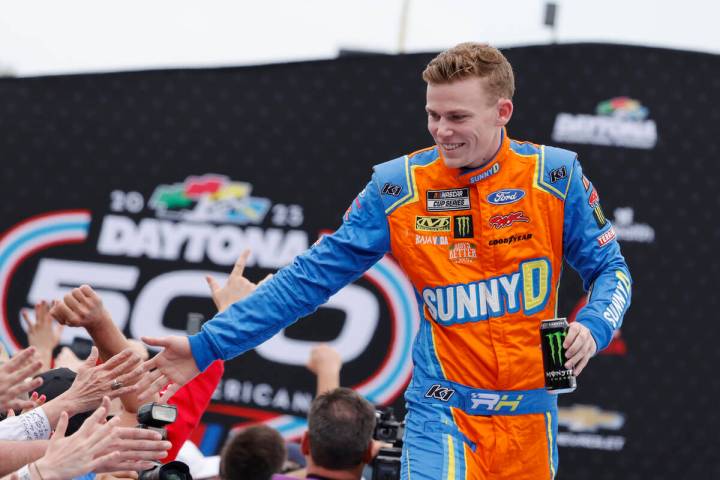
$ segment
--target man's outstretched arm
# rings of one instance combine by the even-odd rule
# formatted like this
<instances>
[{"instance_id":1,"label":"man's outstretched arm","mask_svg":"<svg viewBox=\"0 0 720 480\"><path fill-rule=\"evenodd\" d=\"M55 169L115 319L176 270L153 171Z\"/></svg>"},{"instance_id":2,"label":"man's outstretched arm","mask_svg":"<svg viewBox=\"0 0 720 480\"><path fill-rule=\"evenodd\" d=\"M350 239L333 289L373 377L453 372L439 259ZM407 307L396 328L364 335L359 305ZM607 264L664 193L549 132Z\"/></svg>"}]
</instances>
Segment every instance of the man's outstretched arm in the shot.
<instances>
[{"instance_id":1,"label":"man's outstretched arm","mask_svg":"<svg viewBox=\"0 0 720 480\"><path fill-rule=\"evenodd\" d=\"M215 360L232 358L260 344L294 321L313 312L338 290L358 277L382 257L389 249L389 231L380 195L374 181L370 183L352 203L341 226L335 233L324 237L310 249L261 285L245 300L235 303L204 324L201 332L191 337L142 338L148 345L163 347L163 351L146 363L149 369L156 369L145 381L154 382L152 390L159 388L169 381L184 384Z\"/></svg>"}]
</instances>

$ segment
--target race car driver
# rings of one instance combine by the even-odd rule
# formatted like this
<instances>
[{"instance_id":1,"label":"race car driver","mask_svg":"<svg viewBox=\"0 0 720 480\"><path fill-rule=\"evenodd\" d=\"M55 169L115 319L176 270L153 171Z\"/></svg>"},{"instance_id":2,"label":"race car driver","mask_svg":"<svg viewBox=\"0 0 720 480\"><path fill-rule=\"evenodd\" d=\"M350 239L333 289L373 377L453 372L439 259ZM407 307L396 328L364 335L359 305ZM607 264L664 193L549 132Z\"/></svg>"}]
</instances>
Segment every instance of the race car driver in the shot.
<instances>
[{"instance_id":1,"label":"race car driver","mask_svg":"<svg viewBox=\"0 0 720 480\"><path fill-rule=\"evenodd\" d=\"M371 180L347 210L342 226L259 287L254 294L217 315L196 336L144 339L149 344L165 348L147 366L158 369L146 379L157 387L169 381L183 384L218 358L229 359L255 347L300 317L308 315L338 290L369 268L388 251L392 253L413 283L422 319L413 350L414 372L406 394L408 409L402 465L402 479L553 479L557 471L557 397L546 393L539 340L540 321L556 317L557 289L564 258L581 276L590 299L570 327L565 342L568 367L580 374L594 353L607 346L630 303L630 276L609 222L603 216L597 191L583 173L574 152L509 139L505 127L513 113L514 78L510 64L497 48L466 42L436 56L422 73L427 85L428 128L436 145L376 166Z\"/></svg>"}]
</instances>

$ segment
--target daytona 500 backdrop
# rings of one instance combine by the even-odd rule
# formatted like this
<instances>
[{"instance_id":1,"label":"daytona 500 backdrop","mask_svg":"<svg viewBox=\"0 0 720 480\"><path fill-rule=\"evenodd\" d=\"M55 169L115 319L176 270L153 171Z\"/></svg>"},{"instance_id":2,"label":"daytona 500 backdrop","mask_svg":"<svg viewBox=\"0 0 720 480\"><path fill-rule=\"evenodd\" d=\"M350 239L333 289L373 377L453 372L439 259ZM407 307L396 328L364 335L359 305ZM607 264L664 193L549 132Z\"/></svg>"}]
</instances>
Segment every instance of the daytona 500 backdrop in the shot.
<instances>
[{"instance_id":1,"label":"daytona 500 backdrop","mask_svg":"<svg viewBox=\"0 0 720 480\"><path fill-rule=\"evenodd\" d=\"M423 68L432 55L345 57L337 60L241 68L159 71L0 80L0 158L3 165L0 194L0 340L12 352L27 344L19 312L41 299L61 298L70 288L87 282L99 292L117 324L131 337L184 333L215 313L204 278L209 273L222 281L243 248L253 249L245 274L254 281L283 266L325 232L337 228L344 210L369 179L371 166L432 143L425 128ZM716 442L719 352L714 280L719 268L711 249L720 235L716 222L720 109L720 58L712 55L647 48L588 44L507 49L517 76L516 112L507 130L512 137L574 149L597 190L606 216L613 222L634 279L633 303L620 333L579 378L578 391L560 398L560 471L563 479L713 478L720 474ZM402 416L402 392L409 378L411 339L419 321L411 286L388 256L308 318L302 319L263 345L226 364L226 374L195 436L206 453L216 453L230 427L265 420L288 437L300 435L315 386L313 376L304 366L313 344L326 341L343 356L342 381L378 404L392 404ZM571 318L585 300L577 275L568 267L561 288L560 313ZM63 332L63 344L86 334L70 327Z\"/></svg>"}]
</instances>

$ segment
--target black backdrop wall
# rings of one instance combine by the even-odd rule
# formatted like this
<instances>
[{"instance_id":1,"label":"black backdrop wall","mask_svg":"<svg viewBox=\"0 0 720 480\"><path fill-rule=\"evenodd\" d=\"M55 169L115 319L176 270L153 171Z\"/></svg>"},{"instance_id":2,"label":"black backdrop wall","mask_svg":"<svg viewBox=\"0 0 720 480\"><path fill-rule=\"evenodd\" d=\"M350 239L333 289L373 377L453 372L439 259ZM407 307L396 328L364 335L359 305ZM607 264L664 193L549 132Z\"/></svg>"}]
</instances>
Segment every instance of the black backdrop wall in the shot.
<instances>
[{"instance_id":1,"label":"black backdrop wall","mask_svg":"<svg viewBox=\"0 0 720 480\"><path fill-rule=\"evenodd\" d=\"M424 87L419 74L432 55L351 57L328 61L228 69L159 71L0 80L0 226L1 340L12 351L27 342L18 312L42 298L57 298L79 283L93 284L126 334L134 337L185 331L214 313L203 277L209 272L222 279L243 247L254 249L246 274L256 280L287 262L325 231L336 228L346 207L368 179L372 165L431 144L424 119ZM716 219L720 122L720 58L712 55L635 47L585 44L507 49L517 77L516 111L508 130L513 137L577 150L586 172L598 188L606 215L613 220L635 281L633 304L620 334L579 379L580 389L560 399L561 476L575 479L713 478L720 474L716 435L720 425L716 405L720 387L716 372L720 360L714 282L719 269L711 250L720 237ZM389 257L311 317L298 322L268 344L226 364L226 375L196 436L206 454L217 450L231 425L266 420L288 436L299 435L314 388L313 376L303 367L310 347L317 341L331 342L344 355L343 384L356 387L375 402L393 404L402 412L401 394L409 373L408 345L417 320L408 286ZM561 312L570 317L584 297L577 276L568 268L561 290ZM66 328L63 343L84 333Z\"/></svg>"}]
</instances>

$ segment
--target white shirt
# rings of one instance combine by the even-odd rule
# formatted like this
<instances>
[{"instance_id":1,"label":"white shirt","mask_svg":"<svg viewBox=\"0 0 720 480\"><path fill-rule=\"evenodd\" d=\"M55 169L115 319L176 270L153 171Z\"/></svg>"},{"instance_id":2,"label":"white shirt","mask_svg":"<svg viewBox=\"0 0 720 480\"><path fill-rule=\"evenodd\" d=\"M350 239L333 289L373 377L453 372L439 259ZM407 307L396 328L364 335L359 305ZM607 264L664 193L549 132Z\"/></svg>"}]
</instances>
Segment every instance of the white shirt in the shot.
<instances>
[{"instance_id":1,"label":"white shirt","mask_svg":"<svg viewBox=\"0 0 720 480\"><path fill-rule=\"evenodd\" d=\"M51 428L49 420L41 406L30 411L15 417L10 417L0 422L0 440L23 441L49 439L51 434Z\"/></svg>"}]
</instances>

